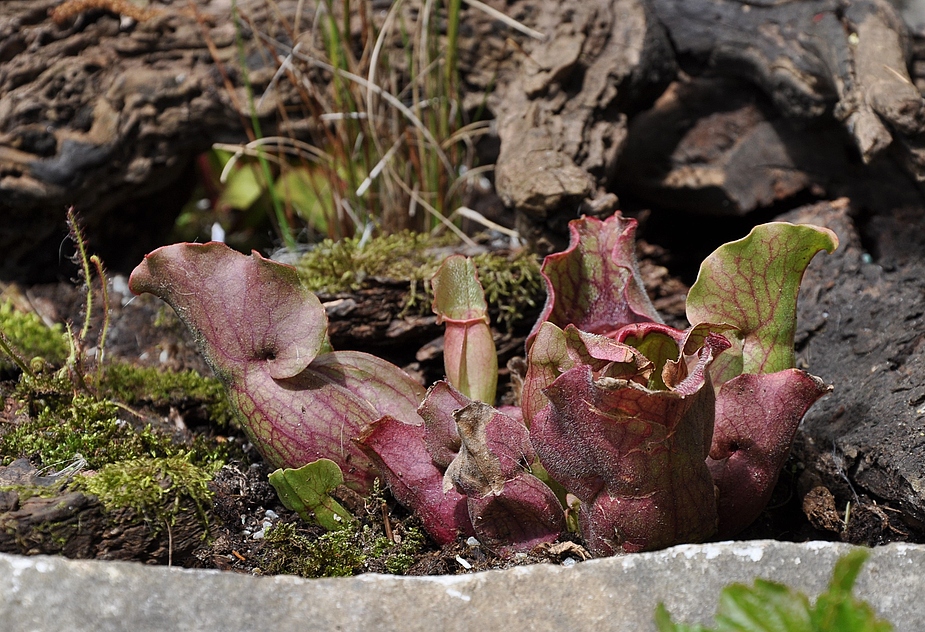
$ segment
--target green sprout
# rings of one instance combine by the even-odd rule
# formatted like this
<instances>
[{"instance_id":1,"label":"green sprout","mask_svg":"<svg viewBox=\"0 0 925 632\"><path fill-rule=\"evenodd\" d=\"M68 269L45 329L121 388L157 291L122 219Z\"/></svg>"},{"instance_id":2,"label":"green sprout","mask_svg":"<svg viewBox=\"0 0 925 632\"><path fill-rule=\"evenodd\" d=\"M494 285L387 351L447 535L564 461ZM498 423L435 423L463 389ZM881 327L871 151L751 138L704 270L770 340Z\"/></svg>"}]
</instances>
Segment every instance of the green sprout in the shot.
<instances>
[{"instance_id":1,"label":"green sprout","mask_svg":"<svg viewBox=\"0 0 925 632\"><path fill-rule=\"evenodd\" d=\"M660 603L656 611L655 620L660 632L888 632L893 629L890 623L878 618L869 604L853 597L852 590L862 565L870 554L866 549L856 548L837 561L827 592L821 594L812 607L806 595L777 582L756 579L753 587L733 583L721 591L715 628L674 623L664 605Z\"/></svg>"}]
</instances>

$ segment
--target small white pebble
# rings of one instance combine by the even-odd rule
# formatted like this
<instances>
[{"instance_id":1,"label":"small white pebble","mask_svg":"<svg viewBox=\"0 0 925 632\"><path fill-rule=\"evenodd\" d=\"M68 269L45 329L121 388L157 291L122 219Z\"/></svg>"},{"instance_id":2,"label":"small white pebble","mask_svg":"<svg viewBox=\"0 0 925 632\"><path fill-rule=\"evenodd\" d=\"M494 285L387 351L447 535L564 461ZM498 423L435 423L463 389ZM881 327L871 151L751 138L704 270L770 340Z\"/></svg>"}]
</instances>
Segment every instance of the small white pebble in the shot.
<instances>
[{"instance_id":1,"label":"small white pebble","mask_svg":"<svg viewBox=\"0 0 925 632\"><path fill-rule=\"evenodd\" d=\"M473 567L472 566L468 561L457 555L455 559L464 569L469 570Z\"/></svg>"},{"instance_id":2,"label":"small white pebble","mask_svg":"<svg viewBox=\"0 0 925 632\"><path fill-rule=\"evenodd\" d=\"M222 226L218 222L214 222L211 227L211 240L217 242L225 242L225 232Z\"/></svg>"},{"instance_id":3,"label":"small white pebble","mask_svg":"<svg viewBox=\"0 0 925 632\"><path fill-rule=\"evenodd\" d=\"M564 567L569 567L573 566L578 563L576 562L578 561L573 558L569 557L563 560L561 564Z\"/></svg>"},{"instance_id":4,"label":"small white pebble","mask_svg":"<svg viewBox=\"0 0 925 632\"><path fill-rule=\"evenodd\" d=\"M471 547L475 547L480 546L480 543L478 539L473 536L470 536L466 541L467 545Z\"/></svg>"},{"instance_id":5,"label":"small white pebble","mask_svg":"<svg viewBox=\"0 0 925 632\"><path fill-rule=\"evenodd\" d=\"M255 540L261 540L264 538L266 529L264 528L254 533L251 537Z\"/></svg>"},{"instance_id":6,"label":"small white pebble","mask_svg":"<svg viewBox=\"0 0 925 632\"><path fill-rule=\"evenodd\" d=\"M127 278L123 275L113 275L110 280L112 291L123 295L132 295L128 285Z\"/></svg>"},{"instance_id":7,"label":"small white pebble","mask_svg":"<svg viewBox=\"0 0 925 632\"><path fill-rule=\"evenodd\" d=\"M269 509L265 511L265 517L271 520L279 519L279 515L274 511L270 509Z\"/></svg>"}]
</instances>

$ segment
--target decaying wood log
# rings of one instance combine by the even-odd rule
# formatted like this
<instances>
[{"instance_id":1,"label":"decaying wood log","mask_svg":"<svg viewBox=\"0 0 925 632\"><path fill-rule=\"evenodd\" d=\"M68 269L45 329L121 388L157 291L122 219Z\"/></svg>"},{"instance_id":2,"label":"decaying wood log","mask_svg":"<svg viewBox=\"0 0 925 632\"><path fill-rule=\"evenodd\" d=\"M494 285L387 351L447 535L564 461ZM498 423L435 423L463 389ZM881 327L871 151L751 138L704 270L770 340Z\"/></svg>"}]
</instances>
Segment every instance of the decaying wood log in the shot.
<instances>
[{"instance_id":1,"label":"decaying wood log","mask_svg":"<svg viewBox=\"0 0 925 632\"><path fill-rule=\"evenodd\" d=\"M851 141L835 120L823 120L812 123L782 116L752 84L729 77L683 78L671 85L652 107L632 120L617 175L619 187L663 209L685 211L708 216L744 215L758 209L768 207L803 193L821 197L851 181L865 178L862 168L849 158Z\"/></svg>"},{"instance_id":2,"label":"decaying wood log","mask_svg":"<svg viewBox=\"0 0 925 632\"><path fill-rule=\"evenodd\" d=\"M834 179L865 179L859 169L847 168L856 153L865 164L888 155L898 155L915 179L925 179L925 167L919 147L925 137L925 102L909 77L907 28L885 0L810 0L786 2L734 0L653 0L649 2L598 2L545 8L536 19L537 29L549 33L546 42L525 41L524 68L494 99L501 145L495 181L501 198L530 218L520 230L533 228L546 237L561 235L566 221L575 215L614 208L604 195L618 158L622 164L619 188L661 205L714 214L744 214L807 190L817 193ZM627 114L635 114L674 74L673 53L688 73L653 109L632 121L636 132L627 142ZM855 144L854 153L844 144L843 133Z\"/></svg>"},{"instance_id":3,"label":"decaying wood log","mask_svg":"<svg viewBox=\"0 0 925 632\"><path fill-rule=\"evenodd\" d=\"M925 263L921 257L925 243L925 220L919 206L898 207L877 217L861 229L852 219L853 205L848 199L796 209L781 218L788 221L821 225L836 231L841 244L834 254L815 259L805 273L798 312L799 324L796 339L798 364L835 385L834 391L809 410L801 429L814 443L819 463L805 462L809 473L818 479L804 490L822 483L835 494L840 512L850 500L853 509L859 501L880 503L903 528L921 533L925 518L925 461L920 457L925 440L925 333L921 299L925 286Z\"/></svg>"},{"instance_id":4,"label":"decaying wood log","mask_svg":"<svg viewBox=\"0 0 925 632\"><path fill-rule=\"evenodd\" d=\"M70 558L139 561L164 564L170 561L180 564L203 542L204 528L196 507L188 499L173 524L151 524L131 508L107 512L97 498L78 491L63 490L55 494L42 496L40 491L54 488L55 480L39 475L28 461L21 459L5 467L0 467L0 486L16 486L19 491L6 491L0 502L0 551L7 553L32 554L60 554Z\"/></svg>"},{"instance_id":5,"label":"decaying wood log","mask_svg":"<svg viewBox=\"0 0 925 632\"><path fill-rule=\"evenodd\" d=\"M925 179L925 163L921 147L925 139L925 102L910 78L907 66L910 53L907 29L893 7L884 0L806 0L795 2L780 2L769 0L653 0L654 11L668 30L679 55L694 58L716 72L740 76L760 86L784 115L807 118L830 113L848 129L865 163L895 145L903 154L908 170L919 180Z\"/></svg>"},{"instance_id":6,"label":"decaying wood log","mask_svg":"<svg viewBox=\"0 0 925 632\"><path fill-rule=\"evenodd\" d=\"M545 41L525 41L522 65L491 99L502 144L496 167L496 189L506 204L518 210L524 220L517 228L528 234L541 252L561 248L566 223L581 213L608 214L616 208L616 197L605 192L625 140L627 115L655 97L675 74L674 56L664 32L647 5L640 0L599 0L580 3L541 3L533 26L546 35Z\"/></svg>"},{"instance_id":7,"label":"decaying wood log","mask_svg":"<svg viewBox=\"0 0 925 632\"><path fill-rule=\"evenodd\" d=\"M59 268L59 247L65 232L62 214L73 203L86 225L93 249L114 269L130 269L148 249L161 243L181 207L189 198L194 176L191 159L217 141L246 142L248 105L235 43L235 28L226 2L154 2L140 21L119 12L123 4L104 2L64 3L72 8L50 15L61 0L13 0L0 6L0 211L5 219L0 228L0 276L8 278L54 279ZM277 67L249 31L244 33L249 77L256 90L265 88ZM268 92L258 110L265 134L286 133L296 136L309 121L296 117L290 129L280 129L273 114L290 96L283 87ZM278 14L269 19L266 1L239 1L241 15L271 37L288 38ZM276 2L283 17L292 15L296 2Z\"/></svg>"}]
</instances>

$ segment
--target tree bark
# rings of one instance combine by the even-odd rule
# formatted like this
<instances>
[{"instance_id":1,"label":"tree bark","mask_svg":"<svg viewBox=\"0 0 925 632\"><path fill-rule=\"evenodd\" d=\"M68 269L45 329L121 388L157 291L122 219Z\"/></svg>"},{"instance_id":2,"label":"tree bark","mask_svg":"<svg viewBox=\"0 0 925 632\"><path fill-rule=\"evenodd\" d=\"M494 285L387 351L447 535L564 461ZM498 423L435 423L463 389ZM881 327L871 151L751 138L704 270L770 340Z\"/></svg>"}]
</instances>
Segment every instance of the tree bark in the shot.
<instances>
[{"instance_id":1,"label":"tree bark","mask_svg":"<svg viewBox=\"0 0 925 632\"><path fill-rule=\"evenodd\" d=\"M197 509L189 499L173 497L164 501L166 509L176 500L181 508L173 524L154 524L132 509L106 511L96 497L79 492L67 491L44 497L38 494L48 491L53 482L42 476L23 458L5 467L0 467L0 485L16 485L19 491L6 491L0 499L0 552L24 554L58 554L77 559L125 560L164 564L171 562L182 565L203 540L204 528Z\"/></svg>"},{"instance_id":2,"label":"tree bark","mask_svg":"<svg viewBox=\"0 0 925 632\"><path fill-rule=\"evenodd\" d=\"M59 274L60 244L66 232L63 219L67 206L75 205L85 224L92 248L114 269L131 269L145 252L162 243L195 182L191 159L217 141L246 142L250 113L236 46L236 30L225 3L164 1L139 14L128 2L64 2L57 0L11 0L0 8L0 208L4 221L0 227L0 277L50 281ZM283 24L270 17L268 2L244 0L239 3L249 79L257 91L266 86L276 70L276 62L253 36L247 24L273 37L285 37ZM311 122L300 118L287 129L276 123L277 108L294 100L282 81L280 89L268 91L257 112L265 134L297 134ZM292 16L295 2L277 2L283 16Z\"/></svg>"},{"instance_id":3,"label":"tree bark","mask_svg":"<svg viewBox=\"0 0 925 632\"><path fill-rule=\"evenodd\" d=\"M925 159L922 154L925 126L925 102L911 79L907 66L911 53L908 31L901 18L887 0L806 0L795 2L724 0L652 0L655 12L668 30L680 56L688 56L719 73L740 76L756 84L770 97L782 115L812 119L831 113L850 134L865 164L892 147L901 153L908 171L919 180L925 179Z\"/></svg>"}]
</instances>

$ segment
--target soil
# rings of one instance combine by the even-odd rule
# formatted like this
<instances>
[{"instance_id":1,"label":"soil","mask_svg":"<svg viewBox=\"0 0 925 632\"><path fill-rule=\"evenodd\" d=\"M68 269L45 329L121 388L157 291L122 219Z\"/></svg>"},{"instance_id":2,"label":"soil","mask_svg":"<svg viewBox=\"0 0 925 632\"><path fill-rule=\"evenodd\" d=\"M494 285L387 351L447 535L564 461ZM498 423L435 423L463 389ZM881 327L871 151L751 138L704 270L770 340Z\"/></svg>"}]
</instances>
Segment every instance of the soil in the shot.
<instances>
[{"instance_id":1,"label":"soil","mask_svg":"<svg viewBox=\"0 0 925 632\"><path fill-rule=\"evenodd\" d=\"M925 542L925 268L925 206L921 186L924 127L920 89L925 81L925 44L912 42L911 75L903 75L906 33L882 2L857 1L847 13L822 0L791 3L691 0L685 5L768 25L764 58L739 45L737 33L755 33L754 23L707 37L676 2L617 0L577 4L513 0L497 5L550 35L542 41L516 36L511 50L486 18L467 21L463 78L475 96L493 86L488 106L498 126L484 157L497 163L495 193L483 206L507 209L496 220L518 228L540 253L562 247L567 221L580 213L605 215L618 207L640 221L638 249L647 288L668 323L684 327L684 297L704 255L759 223L777 218L825 225L839 234L840 249L813 262L804 281L796 340L799 364L836 387L808 413L768 508L739 538L826 539L873 545L894 541ZM76 196L92 209L91 243L103 244L115 270L123 272L139 260L138 248L157 245L191 186L191 158L222 135L240 134L238 115L221 92L191 16L172 11L123 31L118 14L100 9L57 27L44 18L53 1L15 1L16 20L0 20L0 32L23 33L16 46L0 49L0 77L18 107L0 108L0 176L11 222L3 228L4 278L20 282L5 289L49 322L80 322L84 294L71 283L35 284L57 275L59 232L42 209L59 208ZM266 537L268 525L293 524L296 533L316 542L319 533L281 505L267 480L268 468L235 426L218 426L202 412L201 402L178 401L134 411L188 443L198 435L233 446L234 456L212 481L208 528L190 519L164 529L129 511L114 516L90 495L69 491L52 499L0 494L0 549L260 573L292 571ZM402 314L403 284L370 279L357 292L320 297L328 304L335 347L370 350L430 382L440 374L439 333L431 317ZM174 370L209 372L184 329L151 297L129 298L120 279L111 291L112 324L106 348L109 359ZM566 542L506 561L464 541L442 548L426 542L405 570L409 574L452 574L532 562L573 563L586 555L576 542ZM340 494L370 534L398 547L412 535L415 521L385 493L373 503ZM115 126L102 84L148 65L151 76L119 85L120 100L139 111ZM0 484L49 484L41 463L20 462L0 470ZM146 78L175 81L177 62L189 66L184 82L157 109L144 94ZM92 76L61 95L30 79ZM504 338L505 357L516 355L531 323L528 317ZM70 160L76 138L85 153L106 147L106 160ZM351 572L386 570L382 556L368 555ZM50 75L42 75L60 47L75 52ZM219 20L206 25L219 45L232 46ZM47 109L62 119L55 129L33 119ZM871 59L898 60L884 78ZM0 415L0 433L16 423L15 410ZM806 33L783 37L794 24L811 24ZM32 222L41 223L41 241L30 241ZM9 393L16 375L6 374L0 390ZM879 94L880 81L899 90ZM20 56L30 45L42 54Z\"/></svg>"}]
</instances>

